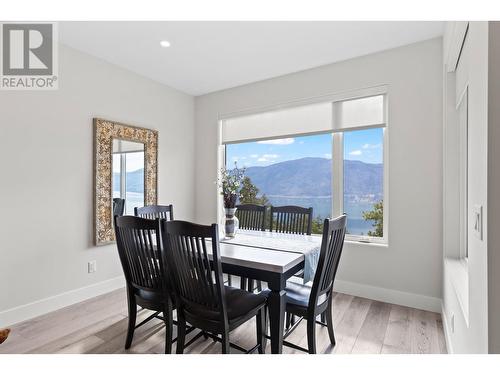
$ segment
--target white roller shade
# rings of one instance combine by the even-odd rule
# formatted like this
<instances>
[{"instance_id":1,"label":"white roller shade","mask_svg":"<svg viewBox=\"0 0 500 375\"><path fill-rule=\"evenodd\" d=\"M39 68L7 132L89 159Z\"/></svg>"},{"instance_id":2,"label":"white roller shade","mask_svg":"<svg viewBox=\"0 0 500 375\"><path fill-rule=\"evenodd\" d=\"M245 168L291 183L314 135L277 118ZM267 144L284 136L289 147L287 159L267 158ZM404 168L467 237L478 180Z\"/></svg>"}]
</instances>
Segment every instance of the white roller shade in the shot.
<instances>
[{"instance_id":1,"label":"white roller shade","mask_svg":"<svg viewBox=\"0 0 500 375\"><path fill-rule=\"evenodd\" d=\"M139 142L135 142L117 139L113 139L113 153L118 153L137 152L144 151L144 144Z\"/></svg>"},{"instance_id":2,"label":"white roller shade","mask_svg":"<svg viewBox=\"0 0 500 375\"><path fill-rule=\"evenodd\" d=\"M334 103L334 110L335 114L334 127L335 130L343 130L360 127L381 126L385 125L384 95L377 95L379 96L374 96L357 99L338 102Z\"/></svg>"},{"instance_id":3,"label":"white roller shade","mask_svg":"<svg viewBox=\"0 0 500 375\"><path fill-rule=\"evenodd\" d=\"M363 98L332 102L326 102L243 116L226 119L222 121L222 144L276 138L282 138L315 133L341 131L359 128L376 127L385 126L386 121L385 108L385 95L376 95Z\"/></svg>"},{"instance_id":4,"label":"white roller shade","mask_svg":"<svg viewBox=\"0 0 500 375\"><path fill-rule=\"evenodd\" d=\"M271 138L290 136L309 133L314 133L328 131L332 131L332 103L320 103L318 104L303 106L239 117L223 120L222 125L222 143L228 143Z\"/></svg>"}]
</instances>

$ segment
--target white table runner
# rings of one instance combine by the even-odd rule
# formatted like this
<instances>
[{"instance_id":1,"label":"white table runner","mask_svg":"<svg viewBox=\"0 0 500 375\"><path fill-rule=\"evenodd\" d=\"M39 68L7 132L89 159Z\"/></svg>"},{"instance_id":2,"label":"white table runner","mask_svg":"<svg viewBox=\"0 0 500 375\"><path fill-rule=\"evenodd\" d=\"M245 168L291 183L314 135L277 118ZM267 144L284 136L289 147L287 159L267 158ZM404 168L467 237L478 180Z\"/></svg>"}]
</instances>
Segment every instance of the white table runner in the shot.
<instances>
[{"instance_id":1,"label":"white table runner","mask_svg":"<svg viewBox=\"0 0 500 375\"><path fill-rule=\"evenodd\" d=\"M314 236L291 234L280 233L265 231L261 231L239 230L234 238L222 238L220 242L237 245L267 249L279 251L283 251L303 254L305 262L304 267L304 284L313 280L319 258L321 243L321 236Z\"/></svg>"}]
</instances>

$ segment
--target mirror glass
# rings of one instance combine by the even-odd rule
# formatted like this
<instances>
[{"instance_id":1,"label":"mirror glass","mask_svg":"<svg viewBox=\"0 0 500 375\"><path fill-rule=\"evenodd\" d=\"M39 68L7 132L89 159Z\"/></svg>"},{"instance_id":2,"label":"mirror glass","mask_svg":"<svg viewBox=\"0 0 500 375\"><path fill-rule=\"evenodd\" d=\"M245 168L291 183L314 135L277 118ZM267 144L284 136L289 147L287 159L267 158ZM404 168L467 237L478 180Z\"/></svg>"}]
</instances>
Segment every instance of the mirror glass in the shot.
<instances>
[{"instance_id":1,"label":"mirror glass","mask_svg":"<svg viewBox=\"0 0 500 375\"><path fill-rule=\"evenodd\" d=\"M114 214L123 215L134 215L134 207L143 207L145 200L144 189L145 184L144 177L145 162L144 143L118 139L113 139L112 162L112 186L113 210ZM123 213L121 208L123 204ZM121 198L125 201L120 201Z\"/></svg>"}]
</instances>

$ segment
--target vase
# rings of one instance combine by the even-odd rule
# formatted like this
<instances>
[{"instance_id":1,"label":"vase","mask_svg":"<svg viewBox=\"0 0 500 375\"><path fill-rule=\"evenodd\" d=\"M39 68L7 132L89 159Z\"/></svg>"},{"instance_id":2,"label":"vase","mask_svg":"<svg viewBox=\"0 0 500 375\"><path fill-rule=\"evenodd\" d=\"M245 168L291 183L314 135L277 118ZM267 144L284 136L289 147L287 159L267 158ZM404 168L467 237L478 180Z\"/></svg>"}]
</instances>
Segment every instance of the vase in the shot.
<instances>
[{"instance_id":1,"label":"vase","mask_svg":"<svg viewBox=\"0 0 500 375\"><path fill-rule=\"evenodd\" d=\"M224 225L225 231L225 236L229 238L234 238L237 230L239 227L239 221L237 217L235 216L236 208L225 208L225 221Z\"/></svg>"}]
</instances>

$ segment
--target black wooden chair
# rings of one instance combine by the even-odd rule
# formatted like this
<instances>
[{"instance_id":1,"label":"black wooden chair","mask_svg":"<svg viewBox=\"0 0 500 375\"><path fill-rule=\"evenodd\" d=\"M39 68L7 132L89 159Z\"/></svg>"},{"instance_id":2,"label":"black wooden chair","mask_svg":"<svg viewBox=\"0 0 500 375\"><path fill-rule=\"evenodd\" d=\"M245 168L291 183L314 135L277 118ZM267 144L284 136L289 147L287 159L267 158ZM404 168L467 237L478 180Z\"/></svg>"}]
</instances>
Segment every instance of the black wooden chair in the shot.
<instances>
[{"instance_id":1,"label":"black wooden chair","mask_svg":"<svg viewBox=\"0 0 500 375\"><path fill-rule=\"evenodd\" d=\"M134 207L134 215L140 217L150 219L158 219L174 220L173 211L173 205L172 204L168 205L153 205L142 207Z\"/></svg>"},{"instance_id":2,"label":"black wooden chair","mask_svg":"<svg viewBox=\"0 0 500 375\"><path fill-rule=\"evenodd\" d=\"M258 295L236 288L224 286L222 269L219 250L218 228L216 224L209 226L204 226L182 221L161 221L162 237L164 242L163 251L169 267L172 272L172 278L177 304L178 332L177 353L182 354L184 349L186 321L207 333L212 339L222 342L222 353L229 353L230 346L247 353L253 352L257 349L262 354L265 349L266 315L266 296L262 294ZM229 342L229 332L256 316L257 344L249 351ZM202 336L202 331L188 342L185 346ZM211 252L213 261L208 256Z\"/></svg>"},{"instance_id":3,"label":"black wooden chair","mask_svg":"<svg viewBox=\"0 0 500 375\"><path fill-rule=\"evenodd\" d=\"M118 216L123 216L124 212L125 204L125 199L119 198L113 198L113 217Z\"/></svg>"},{"instance_id":4,"label":"black wooden chair","mask_svg":"<svg viewBox=\"0 0 500 375\"><path fill-rule=\"evenodd\" d=\"M253 204L242 204L236 206L236 215L239 221L239 229L250 230L265 231L266 206ZM250 279L242 278L241 277L240 286L241 289L246 289L253 292L255 281ZM257 290L260 291L262 290L262 285L261 281L257 280ZM231 275L228 275L228 280L231 286Z\"/></svg>"},{"instance_id":5,"label":"black wooden chair","mask_svg":"<svg viewBox=\"0 0 500 375\"><path fill-rule=\"evenodd\" d=\"M288 281L286 287L286 312L288 321L292 314L301 317L284 333L284 345L312 354L316 353L315 327L316 323L327 327L329 336L332 346L335 346L335 341L332 312L333 294L333 286L343 247L346 228L346 216L344 215L332 220L325 219L319 260L312 286L310 286ZM304 318L307 320L307 333L308 349L305 349L285 340ZM326 313L326 323L320 321L316 321L316 316Z\"/></svg>"},{"instance_id":6,"label":"black wooden chair","mask_svg":"<svg viewBox=\"0 0 500 375\"><path fill-rule=\"evenodd\" d=\"M152 220L130 216L115 216L115 229L117 245L120 259L125 276L127 288L128 310L128 326L125 349L130 348L133 338L134 330L154 318L163 320L166 326L165 353L171 353L172 343L173 313L174 308L170 289L167 283L168 277L167 273L156 246L160 243L160 220ZM137 306L156 311L136 326ZM158 315L163 312L163 318Z\"/></svg>"},{"instance_id":7,"label":"black wooden chair","mask_svg":"<svg viewBox=\"0 0 500 375\"><path fill-rule=\"evenodd\" d=\"M280 233L303 234L311 235L312 227L313 207L306 208L298 206L283 206L277 207L271 206L271 222L270 227L271 231L282 232Z\"/></svg>"},{"instance_id":8,"label":"black wooden chair","mask_svg":"<svg viewBox=\"0 0 500 375\"><path fill-rule=\"evenodd\" d=\"M298 206L283 206L275 207L271 206L271 222L270 227L272 231L283 233L311 235L312 228L313 207L306 208ZM294 276L303 277L304 273L301 271Z\"/></svg>"},{"instance_id":9,"label":"black wooden chair","mask_svg":"<svg viewBox=\"0 0 500 375\"><path fill-rule=\"evenodd\" d=\"M244 204L240 205L237 205L236 215L239 220L239 227L240 229L265 231L265 222L266 206L251 204Z\"/></svg>"}]
</instances>

